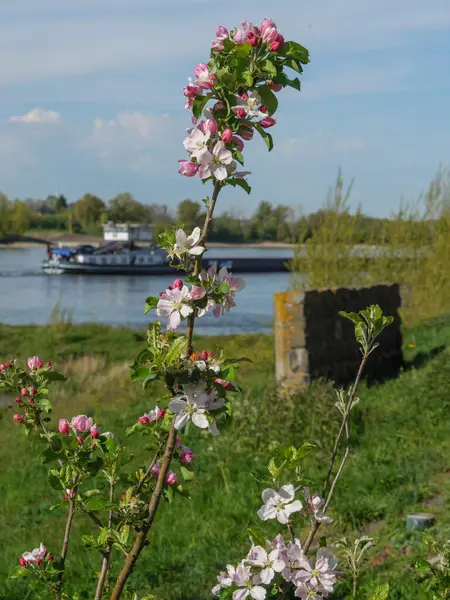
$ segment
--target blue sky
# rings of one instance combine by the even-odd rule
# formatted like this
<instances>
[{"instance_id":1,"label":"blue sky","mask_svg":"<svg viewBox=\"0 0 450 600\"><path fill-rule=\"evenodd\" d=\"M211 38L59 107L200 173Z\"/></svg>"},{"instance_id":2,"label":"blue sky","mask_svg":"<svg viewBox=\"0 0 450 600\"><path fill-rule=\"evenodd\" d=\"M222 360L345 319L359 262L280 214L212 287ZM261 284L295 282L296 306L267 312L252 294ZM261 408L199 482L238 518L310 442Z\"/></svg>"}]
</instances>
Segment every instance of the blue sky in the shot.
<instances>
[{"instance_id":1,"label":"blue sky","mask_svg":"<svg viewBox=\"0 0 450 600\"><path fill-rule=\"evenodd\" d=\"M389 215L398 205L401 197L414 201L427 186L440 164L450 166L450 4L449 0L228 0L21 0L0 3L0 189L12 197L43 197L58 190L73 201L89 190L106 199L121 191L129 191L142 202L164 202L173 207L184 197L200 199L206 190L200 183L177 175L177 159L185 157L182 145L190 114L184 110L182 89L197 63L207 60L216 25L222 24L230 28L245 19L258 23L267 15L274 19L287 39L297 40L310 50L311 62L305 69L301 94L289 89L281 92L274 151L269 155L259 138L246 146L246 162L253 191L249 198L240 190L227 190L221 200L221 208L248 215L260 200L288 204L305 213L320 208L340 166L347 181L356 178L351 204L361 203L364 211L375 216Z\"/></svg>"}]
</instances>

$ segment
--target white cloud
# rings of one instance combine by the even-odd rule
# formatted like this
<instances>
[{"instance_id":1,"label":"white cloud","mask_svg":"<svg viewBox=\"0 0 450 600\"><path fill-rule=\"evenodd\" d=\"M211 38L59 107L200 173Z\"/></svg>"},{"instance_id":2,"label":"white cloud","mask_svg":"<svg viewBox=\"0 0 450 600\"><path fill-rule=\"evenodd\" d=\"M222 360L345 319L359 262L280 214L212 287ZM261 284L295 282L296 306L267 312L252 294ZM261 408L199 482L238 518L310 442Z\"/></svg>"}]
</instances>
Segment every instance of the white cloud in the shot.
<instances>
[{"instance_id":1,"label":"white cloud","mask_svg":"<svg viewBox=\"0 0 450 600\"><path fill-rule=\"evenodd\" d=\"M31 110L27 113L23 115L13 116L9 117L9 121L13 123L38 124L54 124L60 122L61 115L57 112L52 110L47 110L39 108L36 108Z\"/></svg>"},{"instance_id":2,"label":"white cloud","mask_svg":"<svg viewBox=\"0 0 450 600\"><path fill-rule=\"evenodd\" d=\"M310 158L319 159L325 162L330 160L335 163L343 153L351 153L366 150L367 146L363 138L357 136L349 138L341 137L334 137L326 133L320 131L316 131L302 137L290 137L280 142L278 146L281 153L288 157L297 160L300 158Z\"/></svg>"}]
</instances>

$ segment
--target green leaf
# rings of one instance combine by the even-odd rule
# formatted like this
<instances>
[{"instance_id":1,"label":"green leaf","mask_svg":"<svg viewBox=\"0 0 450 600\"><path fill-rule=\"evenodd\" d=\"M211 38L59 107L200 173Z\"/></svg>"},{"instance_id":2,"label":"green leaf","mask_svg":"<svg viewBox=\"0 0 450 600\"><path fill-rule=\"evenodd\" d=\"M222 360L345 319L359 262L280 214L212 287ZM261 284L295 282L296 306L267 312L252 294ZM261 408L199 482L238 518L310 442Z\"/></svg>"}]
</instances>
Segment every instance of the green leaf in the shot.
<instances>
[{"instance_id":1,"label":"green leaf","mask_svg":"<svg viewBox=\"0 0 450 600\"><path fill-rule=\"evenodd\" d=\"M290 80L292 79L287 78L286 81L286 85L299 91L301 91L301 83L299 79L297 78Z\"/></svg>"},{"instance_id":2,"label":"green leaf","mask_svg":"<svg viewBox=\"0 0 450 600\"><path fill-rule=\"evenodd\" d=\"M60 502L60 503L50 506L49 510L52 511L56 510L57 509L61 508L67 504L64 502Z\"/></svg>"},{"instance_id":3,"label":"green leaf","mask_svg":"<svg viewBox=\"0 0 450 600\"><path fill-rule=\"evenodd\" d=\"M278 56L283 56L293 58L299 61L300 63L305 64L309 63L309 54L308 50L299 43L290 41L282 45L277 52Z\"/></svg>"},{"instance_id":4,"label":"green leaf","mask_svg":"<svg viewBox=\"0 0 450 600\"><path fill-rule=\"evenodd\" d=\"M100 490L96 489L90 489L92 490L88 490L82 494L84 498L89 498L91 497L100 495Z\"/></svg>"},{"instance_id":5,"label":"green leaf","mask_svg":"<svg viewBox=\"0 0 450 600\"><path fill-rule=\"evenodd\" d=\"M382 585L377 587L375 591L374 595L371 596L370 600L385 600L388 598L389 592L389 585L390 584L386 583Z\"/></svg>"},{"instance_id":6,"label":"green leaf","mask_svg":"<svg viewBox=\"0 0 450 600\"><path fill-rule=\"evenodd\" d=\"M248 69L246 69L242 71L237 71L237 84L240 85L250 88L253 86L253 81L254 83L253 77Z\"/></svg>"},{"instance_id":7,"label":"green leaf","mask_svg":"<svg viewBox=\"0 0 450 600\"><path fill-rule=\"evenodd\" d=\"M275 94L266 84L257 88L257 91L261 97L262 104L266 106L270 115L273 115L276 111L278 107L278 100Z\"/></svg>"},{"instance_id":8,"label":"green leaf","mask_svg":"<svg viewBox=\"0 0 450 600\"><path fill-rule=\"evenodd\" d=\"M10 580L11 579L16 579L26 577L30 575L31 573L28 569L24 568L19 565L16 565L12 570L9 575Z\"/></svg>"},{"instance_id":9,"label":"green leaf","mask_svg":"<svg viewBox=\"0 0 450 600\"><path fill-rule=\"evenodd\" d=\"M237 186L241 188L249 194L251 193L251 187L245 179L237 178L231 178L227 180L227 184L231 185L235 188Z\"/></svg>"},{"instance_id":10,"label":"green leaf","mask_svg":"<svg viewBox=\"0 0 450 600\"><path fill-rule=\"evenodd\" d=\"M47 399L40 399L38 402L39 407L44 411L49 414L52 410L52 406L51 402Z\"/></svg>"},{"instance_id":11,"label":"green leaf","mask_svg":"<svg viewBox=\"0 0 450 600\"><path fill-rule=\"evenodd\" d=\"M175 339L172 343L165 357L165 364L170 365L180 358L184 352L186 347L186 337L182 336Z\"/></svg>"},{"instance_id":12,"label":"green leaf","mask_svg":"<svg viewBox=\"0 0 450 600\"><path fill-rule=\"evenodd\" d=\"M216 83L223 86L228 89L233 89L234 85L234 75L229 69L225 67L216 71Z\"/></svg>"},{"instance_id":13,"label":"green leaf","mask_svg":"<svg viewBox=\"0 0 450 600\"><path fill-rule=\"evenodd\" d=\"M287 58L283 61L283 65L284 65L294 70L299 73L303 73L303 68L301 65L300 61L297 60L292 58Z\"/></svg>"},{"instance_id":14,"label":"green leaf","mask_svg":"<svg viewBox=\"0 0 450 600\"><path fill-rule=\"evenodd\" d=\"M220 597L219 595L220 600L229 600L231 599L233 594L233 590L229 587L222 587L220 591Z\"/></svg>"},{"instance_id":15,"label":"green leaf","mask_svg":"<svg viewBox=\"0 0 450 600\"><path fill-rule=\"evenodd\" d=\"M126 431L126 436L128 437L132 435L137 431L141 431L145 429L145 426L138 421L133 425L127 428Z\"/></svg>"},{"instance_id":16,"label":"green leaf","mask_svg":"<svg viewBox=\"0 0 450 600\"><path fill-rule=\"evenodd\" d=\"M150 373L145 379L142 384L143 389L147 389L152 382L156 379L158 378L158 374L154 373Z\"/></svg>"},{"instance_id":17,"label":"green leaf","mask_svg":"<svg viewBox=\"0 0 450 600\"><path fill-rule=\"evenodd\" d=\"M217 291L223 294L228 294L230 289L230 284L227 282L221 282L217 288Z\"/></svg>"},{"instance_id":18,"label":"green leaf","mask_svg":"<svg viewBox=\"0 0 450 600\"><path fill-rule=\"evenodd\" d=\"M194 99L193 108L193 113L194 117L199 118L200 118L207 103L211 97L211 94L207 94L204 96L198 96Z\"/></svg>"},{"instance_id":19,"label":"green leaf","mask_svg":"<svg viewBox=\"0 0 450 600\"><path fill-rule=\"evenodd\" d=\"M188 470L186 467L182 466L181 468L181 472L182 476L185 481L191 481L193 480L195 476L194 472Z\"/></svg>"},{"instance_id":20,"label":"green leaf","mask_svg":"<svg viewBox=\"0 0 450 600\"><path fill-rule=\"evenodd\" d=\"M156 308L159 301L159 297L150 296L146 298L146 300L144 314L146 314L151 310Z\"/></svg>"},{"instance_id":21,"label":"green leaf","mask_svg":"<svg viewBox=\"0 0 450 600\"><path fill-rule=\"evenodd\" d=\"M264 535L254 529L249 528L248 531L249 537L252 538L254 544L257 545L264 547L266 546L266 541Z\"/></svg>"},{"instance_id":22,"label":"green leaf","mask_svg":"<svg viewBox=\"0 0 450 600\"><path fill-rule=\"evenodd\" d=\"M58 456L56 452L50 447L40 454L39 458L41 463L44 464L57 460Z\"/></svg>"},{"instance_id":23,"label":"green leaf","mask_svg":"<svg viewBox=\"0 0 450 600\"><path fill-rule=\"evenodd\" d=\"M56 490L61 491L62 488L61 483L59 478L54 471L50 471L46 474L48 475L49 483L52 488Z\"/></svg>"},{"instance_id":24,"label":"green leaf","mask_svg":"<svg viewBox=\"0 0 450 600\"><path fill-rule=\"evenodd\" d=\"M242 153L237 150L236 150L234 151L233 152L233 157L242 165L244 165L244 158L242 154Z\"/></svg>"},{"instance_id":25,"label":"green leaf","mask_svg":"<svg viewBox=\"0 0 450 600\"><path fill-rule=\"evenodd\" d=\"M272 61L268 59L266 59L261 65L262 70L269 74L271 77L275 77L277 75L277 71L276 67Z\"/></svg>"},{"instance_id":26,"label":"green leaf","mask_svg":"<svg viewBox=\"0 0 450 600\"><path fill-rule=\"evenodd\" d=\"M149 372L149 367L147 366L138 366L133 369L133 373L131 375L131 379L134 381L141 379L145 379L148 376Z\"/></svg>"},{"instance_id":27,"label":"green leaf","mask_svg":"<svg viewBox=\"0 0 450 600\"><path fill-rule=\"evenodd\" d=\"M94 497L89 499L85 506L87 510L92 511L110 510L116 506L114 504L100 497Z\"/></svg>"},{"instance_id":28,"label":"green leaf","mask_svg":"<svg viewBox=\"0 0 450 600\"><path fill-rule=\"evenodd\" d=\"M270 152L273 148L273 140L272 136L268 133L257 123L255 123L254 126L257 131L258 131L265 142Z\"/></svg>"},{"instance_id":29,"label":"green leaf","mask_svg":"<svg viewBox=\"0 0 450 600\"><path fill-rule=\"evenodd\" d=\"M48 381L65 381L67 378L61 373L54 371L47 371L42 373L43 378Z\"/></svg>"}]
</instances>

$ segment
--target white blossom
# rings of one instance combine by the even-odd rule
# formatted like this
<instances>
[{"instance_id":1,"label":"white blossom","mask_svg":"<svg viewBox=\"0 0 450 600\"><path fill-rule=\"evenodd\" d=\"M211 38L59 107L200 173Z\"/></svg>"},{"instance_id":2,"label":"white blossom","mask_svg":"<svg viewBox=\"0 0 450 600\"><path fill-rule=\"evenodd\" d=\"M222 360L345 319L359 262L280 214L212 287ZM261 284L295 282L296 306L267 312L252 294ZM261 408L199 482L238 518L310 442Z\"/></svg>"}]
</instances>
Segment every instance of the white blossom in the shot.
<instances>
[{"instance_id":1,"label":"white blossom","mask_svg":"<svg viewBox=\"0 0 450 600\"><path fill-rule=\"evenodd\" d=\"M321 587L328 593L332 591L336 581L336 577L339 573L335 569L337 565L336 559L327 552L326 548L320 548L317 554L314 568L306 557L301 561L300 569L294 575L293 580L298 586L301 583L307 584L312 587L317 589Z\"/></svg>"},{"instance_id":2,"label":"white blossom","mask_svg":"<svg viewBox=\"0 0 450 600\"><path fill-rule=\"evenodd\" d=\"M45 557L47 553L45 546L41 543L39 547L34 549L30 552L24 552L22 557L26 562L31 564L35 564L42 561Z\"/></svg>"},{"instance_id":3,"label":"white blossom","mask_svg":"<svg viewBox=\"0 0 450 600\"><path fill-rule=\"evenodd\" d=\"M291 483L286 485L282 486L278 492L269 488L265 489L262 494L262 498L264 505L259 509L257 514L263 521L277 518L280 523L287 524L291 514L302 510L303 506L299 500L294 500L295 494L294 486Z\"/></svg>"},{"instance_id":4,"label":"white blossom","mask_svg":"<svg viewBox=\"0 0 450 600\"><path fill-rule=\"evenodd\" d=\"M233 600L244 600L249 596L255 600L264 600L266 595L266 591L264 587L258 585L254 585L253 580L253 574L250 566L246 566L242 563L240 563L237 568L233 579L234 583L240 588L233 592Z\"/></svg>"},{"instance_id":5,"label":"white blossom","mask_svg":"<svg viewBox=\"0 0 450 600\"><path fill-rule=\"evenodd\" d=\"M316 520L321 523L326 524L324 525L330 524L333 520L332 518L323 513L321 509L325 502L324 499L320 498L320 497L316 491L311 498L309 488L305 486L304 493L305 499Z\"/></svg>"},{"instance_id":6,"label":"white blossom","mask_svg":"<svg viewBox=\"0 0 450 600\"><path fill-rule=\"evenodd\" d=\"M269 584L273 579L275 575L275 572L281 572L285 567L285 563L280 557L280 551L275 549L268 553L262 546L253 546L250 550L246 561L245 562L251 566L260 568L261 570L254 578L254 583Z\"/></svg>"},{"instance_id":7,"label":"white blossom","mask_svg":"<svg viewBox=\"0 0 450 600\"><path fill-rule=\"evenodd\" d=\"M185 426L189 420L192 420L193 424L202 429L210 428L214 430L213 424L210 424L206 415L207 411L211 410L215 410L222 407L225 401L224 398L219 398L215 392L211 393L207 393L204 383L200 382L199 384L189 384L185 385L183 391L176 395L169 404L169 408L176 414L175 423L175 427L178 431Z\"/></svg>"}]
</instances>

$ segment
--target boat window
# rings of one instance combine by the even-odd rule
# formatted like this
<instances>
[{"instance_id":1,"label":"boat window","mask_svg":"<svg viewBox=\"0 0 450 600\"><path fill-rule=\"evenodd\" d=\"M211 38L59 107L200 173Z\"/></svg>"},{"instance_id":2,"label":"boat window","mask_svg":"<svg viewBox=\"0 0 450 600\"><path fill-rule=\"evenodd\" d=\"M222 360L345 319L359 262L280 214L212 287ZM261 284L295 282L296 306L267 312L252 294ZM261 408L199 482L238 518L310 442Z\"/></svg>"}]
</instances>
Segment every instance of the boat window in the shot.
<instances>
[{"instance_id":1,"label":"boat window","mask_svg":"<svg viewBox=\"0 0 450 600\"><path fill-rule=\"evenodd\" d=\"M111 264L115 265L117 262L117 260L115 256L114 256L112 257L111 258Z\"/></svg>"}]
</instances>

